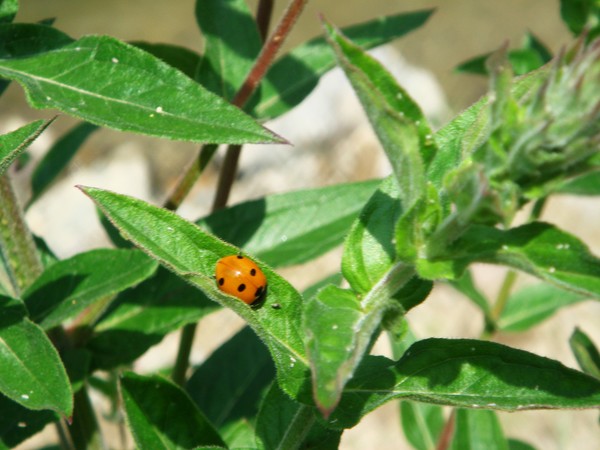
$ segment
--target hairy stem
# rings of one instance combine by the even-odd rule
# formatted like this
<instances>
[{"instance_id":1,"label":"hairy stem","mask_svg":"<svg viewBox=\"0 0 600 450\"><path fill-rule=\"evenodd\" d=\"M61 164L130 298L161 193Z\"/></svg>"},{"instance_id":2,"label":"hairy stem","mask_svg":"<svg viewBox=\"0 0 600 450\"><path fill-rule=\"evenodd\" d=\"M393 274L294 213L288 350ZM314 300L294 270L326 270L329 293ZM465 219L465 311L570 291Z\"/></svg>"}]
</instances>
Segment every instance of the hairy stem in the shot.
<instances>
[{"instance_id":1,"label":"hairy stem","mask_svg":"<svg viewBox=\"0 0 600 450\"><path fill-rule=\"evenodd\" d=\"M232 101L235 106L242 107L255 91L267 71L306 4L308 0L292 0L275 30L263 47L253 67ZM241 151L241 145L232 145L227 149L212 207L213 212L226 206L237 171L238 162ZM173 382L182 385L185 381L185 377L189 364L189 359L197 324L189 324L184 327L181 333L178 353L172 375ZM261 36L267 36L272 10L272 0L261 0L258 5L257 22ZM199 175L198 167L204 167L199 163L192 166L191 170L198 172L195 179L193 174L183 176L182 180L188 180L191 187ZM182 198L168 201L173 210L177 208L181 202ZM204 152L204 149L200 153L200 158Z\"/></svg>"}]
</instances>

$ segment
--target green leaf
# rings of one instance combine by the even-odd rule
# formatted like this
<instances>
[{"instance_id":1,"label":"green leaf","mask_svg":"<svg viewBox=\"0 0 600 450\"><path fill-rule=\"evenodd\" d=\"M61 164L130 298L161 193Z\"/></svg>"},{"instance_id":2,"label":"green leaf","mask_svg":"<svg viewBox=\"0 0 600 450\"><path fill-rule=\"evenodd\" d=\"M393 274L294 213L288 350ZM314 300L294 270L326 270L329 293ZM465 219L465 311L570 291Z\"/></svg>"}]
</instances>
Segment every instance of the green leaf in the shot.
<instances>
[{"instance_id":1,"label":"green leaf","mask_svg":"<svg viewBox=\"0 0 600 450\"><path fill-rule=\"evenodd\" d=\"M245 327L211 354L194 372L187 383L186 389L192 399L218 429L228 446L234 448L239 447L240 432L247 431L242 425L247 423L254 435L254 426L262 399L275 377L274 366L267 349L250 328Z\"/></svg>"},{"instance_id":2,"label":"green leaf","mask_svg":"<svg viewBox=\"0 0 600 450\"><path fill-rule=\"evenodd\" d=\"M439 149L428 168L427 180L440 189L447 174L458 167L467 155L489 138L489 110L492 103L489 95L484 97L460 114L433 135ZM512 88L512 96L516 100L526 97L548 77L548 69L544 67L521 77L514 81Z\"/></svg>"},{"instance_id":3,"label":"green leaf","mask_svg":"<svg viewBox=\"0 0 600 450\"><path fill-rule=\"evenodd\" d=\"M454 257L453 268L455 275L460 275L467 264L476 261L507 265L531 274L565 289L587 296L598 298L600 294L600 260L592 255L586 245L575 237L549 224L541 222L534 222L504 231L496 228L481 226L474 226L452 245L450 252Z\"/></svg>"},{"instance_id":4,"label":"green leaf","mask_svg":"<svg viewBox=\"0 0 600 450\"><path fill-rule=\"evenodd\" d=\"M122 365L131 363L154 345L158 344L167 334L180 328L188 323L192 323L218 309L218 305L207 298L197 289L164 268L159 267L155 274L132 289L128 289L120 293L104 316L94 328L94 334L85 346L93 354L93 368L107 370Z\"/></svg>"},{"instance_id":5,"label":"green leaf","mask_svg":"<svg viewBox=\"0 0 600 450\"><path fill-rule=\"evenodd\" d=\"M567 292L563 289L547 284L536 284L538 285L527 286L519 290L510 296L502 313L498 321L498 328L504 331L515 332L524 331L536 325L546 319L550 317L561 308L585 300L582 295L572 292Z\"/></svg>"},{"instance_id":6,"label":"green leaf","mask_svg":"<svg viewBox=\"0 0 600 450\"><path fill-rule=\"evenodd\" d=\"M569 180L556 190L559 193L587 196L596 196L600 195L600 171L595 171L579 177Z\"/></svg>"},{"instance_id":7,"label":"green leaf","mask_svg":"<svg viewBox=\"0 0 600 450\"><path fill-rule=\"evenodd\" d=\"M569 342L571 349L577 360L579 365L584 372L599 379L600 379L600 353L590 338L582 331L578 328L576 328L570 337Z\"/></svg>"},{"instance_id":8,"label":"green leaf","mask_svg":"<svg viewBox=\"0 0 600 450\"><path fill-rule=\"evenodd\" d=\"M338 403L345 385L351 378L367 350L377 336L379 327L385 314L396 307L401 310L396 314L403 315L405 311L391 299L413 276L414 270L410 266L397 265L391 268L360 301L354 292L331 285L320 290L317 295L306 302L304 314L304 326L306 330L306 345L311 365L315 401L325 416L328 416Z\"/></svg>"},{"instance_id":9,"label":"green leaf","mask_svg":"<svg viewBox=\"0 0 600 450\"><path fill-rule=\"evenodd\" d=\"M18 11L19 7L18 0L0 0L0 23L8 23L12 22L14 18Z\"/></svg>"},{"instance_id":10,"label":"green leaf","mask_svg":"<svg viewBox=\"0 0 600 450\"><path fill-rule=\"evenodd\" d=\"M488 300L479 290L475 285L470 271L466 270L460 278L455 280L450 280L450 284L456 289L463 294L470 300L487 316L491 312Z\"/></svg>"},{"instance_id":11,"label":"green leaf","mask_svg":"<svg viewBox=\"0 0 600 450\"><path fill-rule=\"evenodd\" d=\"M37 280L24 292L24 298L32 319L38 323L45 329L49 329L60 324L67 319L72 318L94 303L111 296L146 279L153 274L157 266L156 262L137 250L98 249L75 255L68 259L60 261L47 268Z\"/></svg>"},{"instance_id":12,"label":"green leaf","mask_svg":"<svg viewBox=\"0 0 600 450\"><path fill-rule=\"evenodd\" d=\"M49 120L40 119L30 123L4 135L0 135L0 176L3 175L13 162L50 124L55 119Z\"/></svg>"},{"instance_id":13,"label":"green leaf","mask_svg":"<svg viewBox=\"0 0 600 450\"><path fill-rule=\"evenodd\" d=\"M417 450L436 450L438 440L444 425L444 419L441 406L422 403L407 401L400 402L401 420L404 435L413 447Z\"/></svg>"},{"instance_id":14,"label":"green leaf","mask_svg":"<svg viewBox=\"0 0 600 450\"><path fill-rule=\"evenodd\" d=\"M600 380L566 367L557 361L495 343L468 339L441 339L433 338L416 342L397 363L382 357L369 356L347 385L342 399L335 412L329 417L329 425L337 427L352 427L364 415L390 400L399 398L430 403L468 408L480 408L510 411L537 409L582 408L596 408L600 402Z\"/></svg>"},{"instance_id":15,"label":"green leaf","mask_svg":"<svg viewBox=\"0 0 600 450\"><path fill-rule=\"evenodd\" d=\"M383 181L364 207L359 217L354 222L346 239L342 263L342 273L353 289L359 293L364 294L370 290L375 284L390 268L395 260L395 247L393 243L396 221L403 211L399 199L399 191L398 184L394 177L390 176Z\"/></svg>"},{"instance_id":16,"label":"green leaf","mask_svg":"<svg viewBox=\"0 0 600 450\"><path fill-rule=\"evenodd\" d=\"M589 26L590 39L597 35L600 24L600 6L597 0L560 0L560 10L562 19L566 24L572 33L577 36L581 34L586 26Z\"/></svg>"},{"instance_id":17,"label":"green leaf","mask_svg":"<svg viewBox=\"0 0 600 450\"><path fill-rule=\"evenodd\" d=\"M520 48L508 52L508 58L515 75L522 75L537 69L547 62L552 58L552 54L547 48L534 34L527 32ZM486 53L486 54L475 57L457 66L456 70L460 72L484 75L489 75L489 71L486 62L492 53Z\"/></svg>"},{"instance_id":18,"label":"green leaf","mask_svg":"<svg viewBox=\"0 0 600 450\"><path fill-rule=\"evenodd\" d=\"M313 90L322 75L334 67L335 59L324 37L317 37L297 47L276 61L267 73L259 92L250 105L254 105L252 115L263 120L277 117L290 110L304 99ZM343 33L363 48L368 49L382 45L421 27L428 19L434 10L424 10L380 18L341 29Z\"/></svg>"},{"instance_id":19,"label":"green leaf","mask_svg":"<svg viewBox=\"0 0 600 450\"><path fill-rule=\"evenodd\" d=\"M214 274L216 262L222 257L240 253L239 249L216 238L173 213L127 196L87 187L82 190L91 197L123 235L165 266L200 289L211 299L231 309L245 320L269 348L276 365L280 385L285 392L295 398L303 387L308 367L299 322L301 314L301 298L291 285L260 261L255 261L267 277L268 286L265 298L257 306L252 308L235 298L220 291L215 283ZM271 307L275 302L281 307L277 309Z\"/></svg>"},{"instance_id":20,"label":"green leaf","mask_svg":"<svg viewBox=\"0 0 600 450\"><path fill-rule=\"evenodd\" d=\"M504 435L495 411L477 410L457 409L455 419L455 429L450 448L452 450L484 449L488 450L509 450L508 443Z\"/></svg>"},{"instance_id":21,"label":"green leaf","mask_svg":"<svg viewBox=\"0 0 600 450\"><path fill-rule=\"evenodd\" d=\"M536 450L536 448L530 444L526 442L520 440L508 438L508 449L511 450Z\"/></svg>"},{"instance_id":22,"label":"green leaf","mask_svg":"<svg viewBox=\"0 0 600 450\"><path fill-rule=\"evenodd\" d=\"M59 415L52 411L47 410L35 411L28 409L0 394L0 411L3 411L0 415L0 449L11 449L15 448L21 443L41 431L48 424L59 420Z\"/></svg>"},{"instance_id":23,"label":"green leaf","mask_svg":"<svg viewBox=\"0 0 600 450\"><path fill-rule=\"evenodd\" d=\"M79 149L83 143L98 127L86 122L82 122L73 128L56 141L44 156L35 169L31 177L32 195L28 203L28 207L39 198L52 183L63 171Z\"/></svg>"},{"instance_id":24,"label":"green leaf","mask_svg":"<svg viewBox=\"0 0 600 450\"><path fill-rule=\"evenodd\" d=\"M153 55L166 63L182 72L193 80L202 57L197 53L187 48L172 44L164 43L154 43L135 41L129 43Z\"/></svg>"},{"instance_id":25,"label":"green leaf","mask_svg":"<svg viewBox=\"0 0 600 450\"><path fill-rule=\"evenodd\" d=\"M66 417L71 416L73 408L72 392L65 369L56 350L42 329L27 319L26 310L22 302L8 297L0 297L0 392L12 400L29 409L35 410L50 409Z\"/></svg>"},{"instance_id":26,"label":"green leaf","mask_svg":"<svg viewBox=\"0 0 600 450\"><path fill-rule=\"evenodd\" d=\"M244 81L262 47L262 41L255 21L245 0L197 0L196 5L196 18L205 40L205 51L197 73L196 78L205 88L226 99L232 99Z\"/></svg>"},{"instance_id":27,"label":"green leaf","mask_svg":"<svg viewBox=\"0 0 600 450\"><path fill-rule=\"evenodd\" d=\"M341 184L322 188L302 190L269 196L265 198L246 202L218 211L197 223L228 242L240 247L275 267L299 264L309 261L341 244L355 218L380 181L373 180L364 182Z\"/></svg>"},{"instance_id":28,"label":"green leaf","mask_svg":"<svg viewBox=\"0 0 600 450\"><path fill-rule=\"evenodd\" d=\"M351 83L382 146L391 164L393 172L398 181L401 201L405 210L410 210L425 193L425 168L436 152L432 131L418 106L397 83L391 74L386 71L381 64L360 48L340 34L340 31L325 23L329 38L337 58L338 64L342 67Z\"/></svg>"},{"instance_id":29,"label":"green leaf","mask_svg":"<svg viewBox=\"0 0 600 450\"><path fill-rule=\"evenodd\" d=\"M282 392L277 385L273 383L263 402L257 420L256 430L257 448L262 450L279 449L292 449L296 448L320 450L334 450L338 449L342 431L328 429L316 419L314 408L295 402Z\"/></svg>"},{"instance_id":30,"label":"green leaf","mask_svg":"<svg viewBox=\"0 0 600 450\"><path fill-rule=\"evenodd\" d=\"M121 130L186 141L225 143L272 142L282 141L236 108L203 88L182 73L146 52L107 36L86 36L76 41L54 43L55 48L47 50L43 44L35 46L47 33L46 27L39 25L1 25L0 30L0 42L5 44L0 49L0 75L20 83L26 91L30 104L36 108L54 108L94 124ZM29 38L26 46L12 36L19 33Z\"/></svg>"},{"instance_id":31,"label":"green leaf","mask_svg":"<svg viewBox=\"0 0 600 450\"><path fill-rule=\"evenodd\" d=\"M130 372L125 372L120 381L121 393L129 427L136 443L139 448L156 449L189 449L204 445L224 446L223 441L210 423L183 390L159 376L143 376Z\"/></svg>"}]
</instances>

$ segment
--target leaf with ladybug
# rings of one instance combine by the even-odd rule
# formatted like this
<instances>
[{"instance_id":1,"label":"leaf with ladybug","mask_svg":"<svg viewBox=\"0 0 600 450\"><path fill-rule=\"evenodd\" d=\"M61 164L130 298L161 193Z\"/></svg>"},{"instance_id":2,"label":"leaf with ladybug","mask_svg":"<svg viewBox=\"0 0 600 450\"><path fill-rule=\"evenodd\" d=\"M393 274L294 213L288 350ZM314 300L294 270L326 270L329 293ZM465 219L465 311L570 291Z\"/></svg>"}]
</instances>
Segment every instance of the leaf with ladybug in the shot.
<instances>
[{"instance_id":1,"label":"leaf with ladybug","mask_svg":"<svg viewBox=\"0 0 600 450\"><path fill-rule=\"evenodd\" d=\"M244 319L268 347L276 366L280 386L290 396L297 398L308 386L308 365L300 329L302 301L300 294L284 279L259 260L253 261L269 282L264 297L250 307L239 299L222 291L215 280L215 271L218 261L227 256L241 254L239 249L202 230L174 213L131 197L91 187L81 187L125 237L164 266L182 277L201 290L211 299L222 305L231 309Z\"/></svg>"}]
</instances>

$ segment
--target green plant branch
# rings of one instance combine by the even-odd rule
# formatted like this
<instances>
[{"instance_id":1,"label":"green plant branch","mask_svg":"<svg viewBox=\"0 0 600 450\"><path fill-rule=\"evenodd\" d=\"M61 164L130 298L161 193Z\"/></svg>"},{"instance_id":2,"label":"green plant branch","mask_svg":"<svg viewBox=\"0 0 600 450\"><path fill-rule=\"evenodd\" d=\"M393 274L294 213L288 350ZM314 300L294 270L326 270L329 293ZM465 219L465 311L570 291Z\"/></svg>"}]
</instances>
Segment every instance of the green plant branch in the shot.
<instances>
[{"instance_id":1,"label":"green plant branch","mask_svg":"<svg viewBox=\"0 0 600 450\"><path fill-rule=\"evenodd\" d=\"M258 86L299 16L308 0L292 0L274 32L264 46L249 74L232 101L234 105L241 107L247 102ZM213 211L223 208L227 203L237 169L238 162L242 146L236 145L228 148L220 175L212 207ZM189 365L189 357L196 329L196 324L189 324L184 327L181 333L178 352L172 374L172 380L181 386L185 380L185 374ZM257 20L261 36L267 36L270 19L266 14L272 12L272 0L260 0L258 7ZM202 171L196 169L205 167L200 163L192 165L188 172L193 171L197 174L185 174L182 180L187 180L190 188ZM174 209L180 205L183 196L177 201L170 202ZM200 153L200 157L205 153L204 148Z\"/></svg>"},{"instance_id":2,"label":"green plant branch","mask_svg":"<svg viewBox=\"0 0 600 450\"><path fill-rule=\"evenodd\" d=\"M6 267L10 283L11 294L16 297L41 274L43 267L31 233L25 222L22 210L19 206L18 201L12 188L11 182L7 174L0 176L0 253Z\"/></svg>"}]
</instances>

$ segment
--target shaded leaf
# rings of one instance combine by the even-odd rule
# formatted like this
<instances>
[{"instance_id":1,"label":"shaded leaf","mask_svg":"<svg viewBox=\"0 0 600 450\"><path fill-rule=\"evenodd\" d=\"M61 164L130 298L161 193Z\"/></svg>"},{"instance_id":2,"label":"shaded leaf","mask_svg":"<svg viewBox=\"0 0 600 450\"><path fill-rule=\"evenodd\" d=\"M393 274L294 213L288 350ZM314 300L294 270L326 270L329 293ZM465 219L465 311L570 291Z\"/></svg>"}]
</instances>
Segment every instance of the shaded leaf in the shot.
<instances>
[{"instance_id":1,"label":"shaded leaf","mask_svg":"<svg viewBox=\"0 0 600 450\"><path fill-rule=\"evenodd\" d=\"M487 410L477 410L457 409L455 417L455 429L450 448L452 450L482 449L497 450L509 450L508 443L504 436L500 423L495 412Z\"/></svg>"},{"instance_id":2,"label":"shaded leaf","mask_svg":"<svg viewBox=\"0 0 600 450\"><path fill-rule=\"evenodd\" d=\"M153 274L157 266L156 262L137 250L99 249L78 254L68 259L57 262L45 270L23 295L32 319L46 329L52 328L73 317L95 302L113 295L144 280Z\"/></svg>"},{"instance_id":3,"label":"shaded leaf","mask_svg":"<svg viewBox=\"0 0 600 450\"><path fill-rule=\"evenodd\" d=\"M239 432L246 432L242 424L248 424L254 435L254 427L260 404L266 391L274 379L275 370L267 348L250 328L245 327L211 354L193 373L186 385L186 389L192 399L218 429L222 437L230 447L238 447ZM232 361L235 361L235 370L232 370Z\"/></svg>"},{"instance_id":4,"label":"shaded leaf","mask_svg":"<svg viewBox=\"0 0 600 450\"><path fill-rule=\"evenodd\" d=\"M595 171L579 177L569 180L557 189L557 192L566 194L570 194L586 196L595 196L600 195L600 171Z\"/></svg>"},{"instance_id":5,"label":"shaded leaf","mask_svg":"<svg viewBox=\"0 0 600 450\"><path fill-rule=\"evenodd\" d=\"M72 392L65 369L56 350L42 329L27 319L25 307L21 301L5 297L0 297L0 372L0 392L12 400L29 409L36 410L48 409L54 411L68 418L72 413L73 407Z\"/></svg>"},{"instance_id":6,"label":"shaded leaf","mask_svg":"<svg viewBox=\"0 0 600 450\"><path fill-rule=\"evenodd\" d=\"M441 406L422 403L407 401L400 402L401 420L402 428L405 436L412 446L418 450L436 450L438 440L444 425L444 419Z\"/></svg>"},{"instance_id":7,"label":"shaded leaf","mask_svg":"<svg viewBox=\"0 0 600 450\"><path fill-rule=\"evenodd\" d=\"M210 423L183 390L159 376L143 376L127 371L120 379L120 389L128 424L138 448L167 449L186 449L195 448L202 445L211 445L224 446L223 441Z\"/></svg>"},{"instance_id":8,"label":"shaded leaf","mask_svg":"<svg viewBox=\"0 0 600 450\"><path fill-rule=\"evenodd\" d=\"M250 70L262 46L261 40L256 23L245 0L197 0L196 5L196 19L205 40L205 48L203 57L197 71L196 78L205 88L226 99L232 99L242 84Z\"/></svg>"},{"instance_id":9,"label":"shaded leaf","mask_svg":"<svg viewBox=\"0 0 600 450\"><path fill-rule=\"evenodd\" d=\"M334 450L338 449L342 431L328 429L316 419L314 408L295 402L282 392L277 385L273 384L269 390L262 404L257 420L256 431L257 447L264 450L297 448L317 450Z\"/></svg>"},{"instance_id":10,"label":"shaded leaf","mask_svg":"<svg viewBox=\"0 0 600 450\"><path fill-rule=\"evenodd\" d=\"M550 317L561 308L584 300L586 299L582 295L564 290L548 284L539 284L531 286L527 286L519 290L510 296L502 313L498 321L498 326L500 330L514 332L524 331Z\"/></svg>"},{"instance_id":11,"label":"shaded leaf","mask_svg":"<svg viewBox=\"0 0 600 450\"><path fill-rule=\"evenodd\" d=\"M3 414L0 414L0 449L11 449L17 447L21 443L39 432L48 424L59 420L59 415L53 411L45 410L35 411L28 409L0 394L0 410Z\"/></svg>"},{"instance_id":12,"label":"shaded leaf","mask_svg":"<svg viewBox=\"0 0 600 450\"><path fill-rule=\"evenodd\" d=\"M537 409L582 408L596 408L600 401L600 380L567 367L557 361L495 343L468 339L443 339L431 338L414 343L398 362L375 356L367 357L353 378L347 385L341 401L329 420L330 425L337 427L349 427L357 423L361 417L390 400L400 398L424 402L468 408L480 408L510 411Z\"/></svg>"},{"instance_id":13,"label":"shaded leaf","mask_svg":"<svg viewBox=\"0 0 600 450\"><path fill-rule=\"evenodd\" d=\"M226 143L273 142L280 140L233 106L203 88L182 73L146 52L107 36L86 36L71 42L54 42L54 48L49 50L43 45L30 45L40 42L48 27L37 25L2 25L0 29L0 42L5 43L0 52L0 75L18 82L24 87L31 105L36 108L54 108L94 124L121 130L186 141ZM26 46L14 37L14 33L21 33L30 39Z\"/></svg>"},{"instance_id":14,"label":"shaded leaf","mask_svg":"<svg viewBox=\"0 0 600 450\"><path fill-rule=\"evenodd\" d=\"M562 19L574 35L579 35L583 32L584 28L589 27L590 40L599 33L600 6L596 0L560 0L560 10Z\"/></svg>"},{"instance_id":15,"label":"shaded leaf","mask_svg":"<svg viewBox=\"0 0 600 450\"><path fill-rule=\"evenodd\" d=\"M136 199L95 188L82 188L87 195L91 197L123 235L165 266L200 289L211 299L231 309L245 320L269 348L277 369L279 384L285 392L294 398L305 389L308 364L305 356L303 342L299 328L299 318L301 314L301 298L291 285L259 260L254 260L269 280L266 295L259 304L252 308L235 298L221 292L213 279L216 262L222 257L240 253L239 249L218 239L169 211L155 207ZM279 303L279 309L272 308L273 303Z\"/></svg>"},{"instance_id":16,"label":"shaded leaf","mask_svg":"<svg viewBox=\"0 0 600 450\"><path fill-rule=\"evenodd\" d=\"M0 136L0 176L5 173L12 163L52 122L55 119L49 120L40 119L23 126L16 130Z\"/></svg>"},{"instance_id":17,"label":"shaded leaf","mask_svg":"<svg viewBox=\"0 0 600 450\"><path fill-rule=\"evenodd\" d=\"M250 103L253 107L252 114L261 119L267 119L277 117L288 111L301 102L313 89L322 75L335 66L335 59L324 37L317 37L295 48L287 54L278 59L268 71L258 94L259 98L255 98ZM341 29L343 33L363 48L367 49L382 45L421 27L428 19L434 10L422 10L377 19Z\"/></svg>"},{"instance_id":18,"label":"shaded leaf","mask_svg":"<svg viewBox=\"0 0 600 450\"><path fill-rule=\"evenodd\" d=\"M134 288L121 292L101 319L94 327L94 334L85 346L93 355L93 368L106 370L117 366L131 363L153 346L159 343L168 333L176 330L189 323L193 323L220 307L205 297L200 291L164 268L159 267L155 274Z\"/></svg>"},{"instance_id":19,"label":"shaded leaf","mask_svg":"<svg viewBox=\"0 0 600 450\"><path fill-rule=\"evenodd\" d=\"M74 127L54 143L38 164L31 177L32 196L28 202L28 207L37 200L62 172L91 133L98 129L98 127L86 122L82 122Z\"/></svg>"},{"instance_id":20,"label":"shaded leaf","mask_svg":"<svg viewBox=\"0 0 600 450\"><path fill-rule=\"evenodd\" d=\"M600 353L590 338L582 331L578 328L576 328L570 337L569 342L571 349L577 360L579 365L584 372L599 379L600 379Z\"/></svg>"},{"instance_id":21,"label":"shaded leaf","mask_svg":"<svg viewBox=\"0 0 600 450\"><path fill-rule=\"evenodd\" d=\"M220 210L201 220L197 223L227 241L258 257L274 267L278 267L303 263L323 254L342 242L359 211L380 182L378 179L370 181L344 184L272 195L265 198L246 202Z\"/></svg>"}]
</instances>

